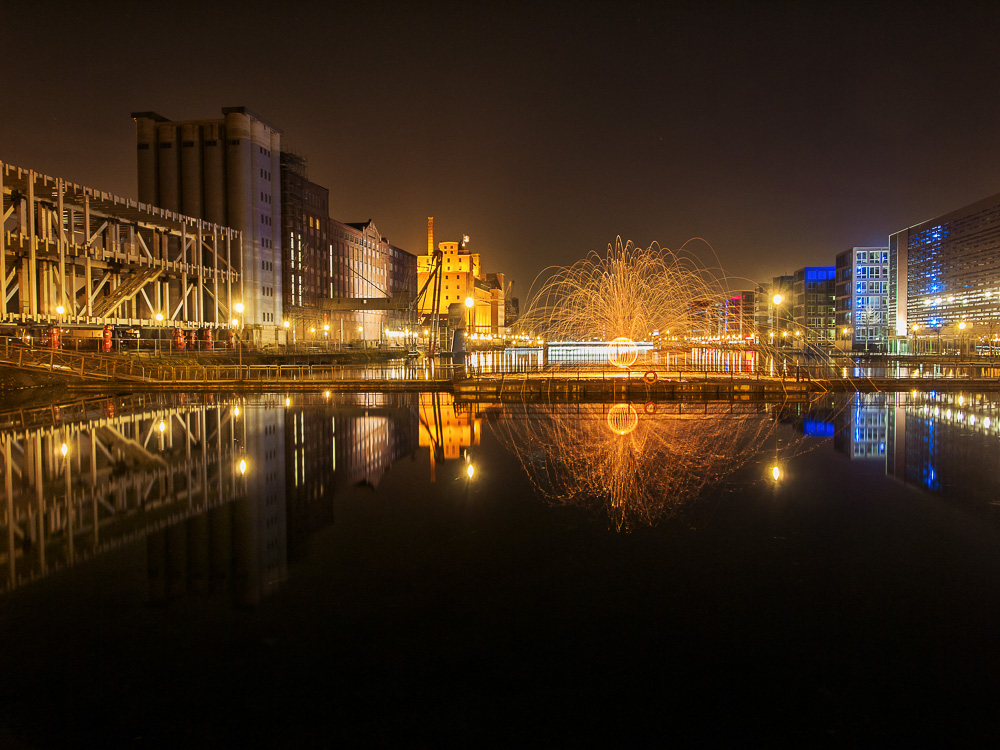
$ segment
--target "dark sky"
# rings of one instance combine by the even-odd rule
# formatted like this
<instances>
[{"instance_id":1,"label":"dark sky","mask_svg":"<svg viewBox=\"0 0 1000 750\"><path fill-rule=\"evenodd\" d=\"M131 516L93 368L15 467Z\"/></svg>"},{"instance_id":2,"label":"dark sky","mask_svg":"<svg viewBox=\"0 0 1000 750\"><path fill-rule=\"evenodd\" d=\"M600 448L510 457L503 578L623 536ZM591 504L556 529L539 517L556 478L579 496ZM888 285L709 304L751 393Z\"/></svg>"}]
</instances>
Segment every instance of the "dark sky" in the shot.
<instances>
[{"instance_id":1,"label":"dark sky","mask_svg":"<svg viewBox=\"0 0 1000 750\"><path fill-rule=\"evenodd\" d=\"M522 298L535 275L549 264L567 264L621 237L676 248L694 236L709 241L729 274L759 280L809 264L832 264L835 253L854 245L884 245L889 233L1000 191L1000 12L987 5L850 4L572 3L220 3L18 3L0 9L4 86L0 117L0 159L134 198L136 192L133 111L153 110L175 120L219 117L222 106L249 106L284 131L284 143L308 158L310 179L330 187L332 216L349 222L372 218L390 241L418 254L426 248L426 216L434 215L437 241L469 234L487 269L507 271Z\"/></svg>"}]
</instances>

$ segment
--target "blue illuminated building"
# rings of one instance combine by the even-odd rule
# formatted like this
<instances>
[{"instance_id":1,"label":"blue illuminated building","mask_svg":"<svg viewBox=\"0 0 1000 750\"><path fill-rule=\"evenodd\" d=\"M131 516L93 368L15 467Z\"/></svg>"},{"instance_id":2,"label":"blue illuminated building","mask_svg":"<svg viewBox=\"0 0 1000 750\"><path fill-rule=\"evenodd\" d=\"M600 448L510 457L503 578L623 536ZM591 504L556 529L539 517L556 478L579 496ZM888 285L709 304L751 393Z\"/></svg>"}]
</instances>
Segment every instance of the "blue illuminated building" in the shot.
<instances>
[{"instance_id":1,"label":"blue illuminated building","mask_svg":"<svg viewBox=\"0 0 1000 750\"><path fill-rule=\"evenodd\" d=\"M793 318L797 328L795 335L807 342L833 342L835 338L835 282L836 270L834 266L803 267L795 272L793 287Z\"/></svg>"},{"instance_id":2,"label":"blue illuminated building","mask_svg":"<svg viewBox=\"0 0 1000 750\"><path fill-rule=\"evenodd\" d=\"M975 342L983 342L994 337L1000 316L1000 193L965 207L894 233L889 238L889 325L896 338L897 348L939 348L954 351L971 348Z\"/></svg>"},{"instance_id":3,"label":"blue illuminated building","mask_svg":"<svg viewBox=\"0 0 1000 750\"><path fill-rule=\"evenodd\" d=\"M888 340L888 304L889 264L887 247L854 247L836 256L836 318L837 340L844 349L882 349Z\"/></svg>"}]
</instances>

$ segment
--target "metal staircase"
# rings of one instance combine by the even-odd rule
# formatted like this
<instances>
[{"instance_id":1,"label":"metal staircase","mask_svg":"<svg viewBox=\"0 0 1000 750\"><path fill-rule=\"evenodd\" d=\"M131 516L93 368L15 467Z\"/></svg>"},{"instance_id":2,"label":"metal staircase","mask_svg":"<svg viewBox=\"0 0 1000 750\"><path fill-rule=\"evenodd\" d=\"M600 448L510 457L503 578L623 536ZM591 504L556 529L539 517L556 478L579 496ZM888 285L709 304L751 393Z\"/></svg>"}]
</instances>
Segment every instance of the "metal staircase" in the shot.
<instances>
[{"instance_id":1,"label":"metal staircase","mask_svg":"<svg viewBox=\"0 0 1000 750\"><path fill-rule=\"evenodd\" d=\"M151 267L146 269L137 271L107 296L95 300L92 305L92 313L94 317L104 317L124 303L131 300L147 284L159 277L164 269Z\"/></svg>"}]
</instances>

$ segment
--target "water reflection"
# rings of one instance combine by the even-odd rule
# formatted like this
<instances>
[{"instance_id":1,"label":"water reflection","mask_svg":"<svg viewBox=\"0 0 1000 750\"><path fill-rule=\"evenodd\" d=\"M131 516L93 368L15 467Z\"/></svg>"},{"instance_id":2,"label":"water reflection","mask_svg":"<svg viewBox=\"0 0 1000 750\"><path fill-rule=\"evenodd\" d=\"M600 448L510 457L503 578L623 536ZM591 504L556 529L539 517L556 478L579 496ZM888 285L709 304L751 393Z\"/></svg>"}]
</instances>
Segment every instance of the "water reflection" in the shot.
<instances>
[{"instance_id":1,"label":"water reflection","mask_svg":"<svg viewBox=\"0 0 1000 750\"><path fill-rule=\"evenodd\" d=\"M98 399L65 403L34 411L0 415L0 450L4 474L2 550L3 589L9 590L141 539L145 542L149 601L161 601L190 593L227 592L237 605L252 605L274 590L286 578L288 559L312 532L333 520L332 498L338 486L376 486L390 464L416 447L416 402L414 394L312 395L263 395L248 399L207 394L201 397L177 395Z\"/></svg>"},{"instance_id":2,"label":"water reflection","mask_svg":"<svg viewBox=\"0 0 1000 750\"><path fill-rule=\"evenodd\" d=\"M493 427L506 446L516 454L538 492L555 503L583 503L602 506L617 529L657 523L695 500L707 486L713 485L759 453L772 429L775 406L762 404L704 402L695 404L564 404L507 406Z\"/></svg>"},{"instance_id":3,"label":"water reflection","mask_svg":"<svg viewBox=\"0 0 1000 750\"><path fill-rule=\"evenodd\" d=\"M450 395L425 393L339 394L266 394L254 397L165 395L72 401L30 411L0 413L0 458L3 466L2 525L0 529L0 586L8 591L130 543L144 543L150 602L205 592L225 593L237 605L253 605L278 587L314 532L334 521L335 497L348 490L378 491L386 471L401 458L420 458L418 480L431 484L443 476L468 482L486 481L497 447L484 444L484 424L517 459L539 495L551 502L589 505L620 529L656 523L679 512L753 458L763 456L759 478L800 449L831 438L836 449L854 460L882 463L886 474L970 507L994 508L1000 491L995 461L1000 441L1000 401L996 394L918 393L827 395L813 402L782 405L741 402L581 404L457 404ZM793 425L799 437L778 439L777 424Z\"/></svg>"}]
</instances>

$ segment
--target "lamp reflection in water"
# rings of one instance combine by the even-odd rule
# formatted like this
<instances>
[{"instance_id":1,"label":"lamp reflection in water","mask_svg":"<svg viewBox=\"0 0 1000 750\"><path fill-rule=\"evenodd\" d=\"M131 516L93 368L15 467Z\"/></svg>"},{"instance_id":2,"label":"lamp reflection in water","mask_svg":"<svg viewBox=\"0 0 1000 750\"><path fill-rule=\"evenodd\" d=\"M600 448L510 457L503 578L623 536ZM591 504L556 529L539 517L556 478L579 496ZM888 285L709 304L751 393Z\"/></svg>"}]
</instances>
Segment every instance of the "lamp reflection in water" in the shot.
<instances>
[{"instance_id":1,"label":"lamp reflection in water","mask_svg":"<svg viewBox=\"0 0 1000 750\"><path fill-rule=\"evenodd\" d=\"M710 486L715 486L761 451L775 424L771 412L776 406L759 403L733 404L727 402L662 405L639 409L623 401L609 407L598 404L557 404L512 406L507 417L492 426L504 444L516 454L537 491L553 503L586 505L604 509L618 530L656 524L689 506Z\"/></svg>"}]
</instances>

